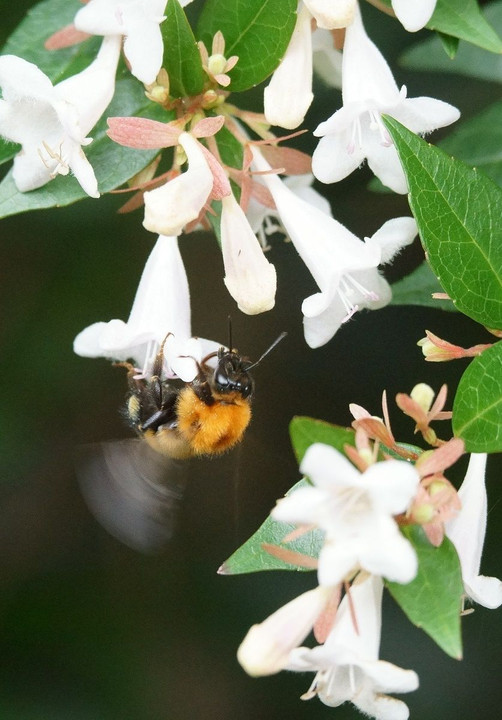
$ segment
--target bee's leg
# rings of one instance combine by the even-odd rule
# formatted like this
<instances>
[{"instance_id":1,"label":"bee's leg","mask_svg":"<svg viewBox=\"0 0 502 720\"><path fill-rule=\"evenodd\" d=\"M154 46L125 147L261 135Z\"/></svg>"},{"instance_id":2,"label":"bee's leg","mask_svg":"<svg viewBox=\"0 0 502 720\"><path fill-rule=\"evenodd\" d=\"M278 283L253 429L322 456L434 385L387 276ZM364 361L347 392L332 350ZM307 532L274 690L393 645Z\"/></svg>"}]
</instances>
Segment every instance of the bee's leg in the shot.
<instances>
[{"instance_id":1,"label":"bee's leg","mask_svg":"<svg viewBox=\"0 0 502 720\"><path fill-rule=\"evenodd\" d=\"M200 379L196 379L192 384L192 388L197 397L208 406L214 405L215 401L209 384L204 378L204 382L200 382Z\"/></svg>"}]
</instances>

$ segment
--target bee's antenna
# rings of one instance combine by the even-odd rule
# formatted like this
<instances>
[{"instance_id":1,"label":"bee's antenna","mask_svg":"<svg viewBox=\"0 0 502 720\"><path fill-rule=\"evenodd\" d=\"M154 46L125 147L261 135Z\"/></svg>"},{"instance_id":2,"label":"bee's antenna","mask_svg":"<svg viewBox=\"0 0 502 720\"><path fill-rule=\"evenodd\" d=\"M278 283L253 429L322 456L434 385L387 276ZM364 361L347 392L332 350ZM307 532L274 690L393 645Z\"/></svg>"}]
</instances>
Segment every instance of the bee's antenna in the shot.
<instances>
[{"instance_id":1,"label":"bee's antenna","mask_svg":"<svg viewBox=\"0 0 502 720\"><path fill-rule=\"evenodd\" d=\"M232 316L228 315L228 333L229 343L228 347L231 352L233 350L232 339L232 324L231 317Z\"/></svg>"},{"instance_id":2,"label":"bee's antenna","mask_svg":"<svg viewBox=\"0 0 502 720\"><path fill-rule=\"evenodd\" d=\"M258 365L287 335L287 332L282 332L276 339L260 357L257 361L246 367L246 372L251 369Z\"/></svg>"}]
</instances>

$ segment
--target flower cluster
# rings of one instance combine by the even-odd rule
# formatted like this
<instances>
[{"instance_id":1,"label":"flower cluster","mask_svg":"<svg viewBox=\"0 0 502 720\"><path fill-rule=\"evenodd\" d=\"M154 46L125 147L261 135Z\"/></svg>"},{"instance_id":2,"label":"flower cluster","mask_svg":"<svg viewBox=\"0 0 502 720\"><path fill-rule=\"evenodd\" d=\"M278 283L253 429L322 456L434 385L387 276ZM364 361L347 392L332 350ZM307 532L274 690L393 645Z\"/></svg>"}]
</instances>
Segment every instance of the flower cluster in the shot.
<instances>
[{"instance_id":1,"label":"flower cluster","mask_svg":"<svg viewBox=\"0 0 502 720\"><path fill-rule=\"evenodd\" d=\"M170 169L155 178L158 161L136 183L138 198L131 206L144 202L144 228L158 235L177 236L200 227L219 226L226 287L241 311L254 315L274 308L277 282L275 266L264 256L264 237L278 228L290 239L318 285L319 292L303 300L305 341L313 348L325 344L360 308L378 309L390 302L391 288L377 269L416 237L416 225L410 217L390 220L363 242L333 218L329 205L310 186L314 175L323 182L339 181L366 159L377 176L397 192L406 192L404 175L380 116L385 112L397 118L420 134L455 121L459 111L443 102L427 98L406 99L406 90L397 88L388 65L365 32L356 0L333 3L320 0L299 2L296 24L287 50L264 93L264 115L240 110L227 102L231 71L240 63L237 55L225 58L225 37L216 32L210 51L200 42L201 67L206 78L201 94L181 99L170 94L170 78L162 65L166 52L161 27L165 17L165 3L158 0L91 0L74 16L74 24L49 38L49 47L58 48L92 35L104 36L99 56L84 71L54 85L37 67L14 55L0 58L0 84L4 93L0 105L0 134L23 147L14 162L14 181L22 192L43 186L58 174L73 173L86 193L98 198L98 181L81 148L92 142L87 136L106 109L114 93L115 75L121 46L132 75L145 84L147 97L175 118L162 122L136 117L108 117L109 137L115 142L131 148L174 152ZM342 86L343 107L313 133L321 138L311 166L309 158L284 146L270 130L271 125L295 129L302 121L313 98L312 76L315 66L333 84ZM395 3L394 10L406 28L419 29L429 18L435 4ZM242 167L222 160L220 133L229 133L242 151ZM343 55L333 45L332 31L346 27ZM252 142L245 126L262 139Z\"/></svg>"},{"instance_id":2,"label":"flower cluster","mask_svg":"<svg viewBox=\"0 0 502 720\"><path fill-rule=\"evenodd\" d=\"M434 451L414 452L394 441L384 395L384 420L372 416L358 405L350 406L354 417L355 447L345 446L346 456L331 446L316 442L308 448L299 468L308 481L279 501L270 514L273 520L297 527L283 538L285 544L314 529L322 532L322 542L316 562L318 586L286 604L263 622L251 628L237 651L239 662L250 675L259 676L286 670L316 672L312 685L302 698L309 699L316 696L327 705L336 706L349 701L364 713L379 720L408 717L408 706L386 693L404 693L418 688L417 674L379 659L383 580L408 585L417 575L418 561L414 547L399 529L408 525L421 525L433 544L440 545L445 534L453 543L458 553L466 597L491 609L502 604L502 581L478 575L486 524L486 492L484 486L485 455L472 455L464 482L458 494L442 473L464 453L463 441L454 438L438 446ZM409 395L399 394L397 404L408 414L430 412L429 420L446 417L441 409L446 398L446 388L441 389L434 413L429 410L433 397L432 390L421 383ZM277 557L307 567L304 557L286 549L266 547ZM312 629L318 644L311 648L302 645Z\"/></svg>"}]
</instances>

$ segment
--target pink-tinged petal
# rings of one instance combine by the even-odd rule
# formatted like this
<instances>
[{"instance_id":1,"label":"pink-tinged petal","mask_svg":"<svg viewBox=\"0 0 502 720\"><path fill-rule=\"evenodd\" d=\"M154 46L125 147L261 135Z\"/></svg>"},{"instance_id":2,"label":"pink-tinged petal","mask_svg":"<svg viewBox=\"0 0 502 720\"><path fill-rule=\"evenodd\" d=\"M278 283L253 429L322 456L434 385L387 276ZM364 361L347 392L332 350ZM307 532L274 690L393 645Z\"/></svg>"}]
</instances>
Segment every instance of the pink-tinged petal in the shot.
<instances>
[{"instance_id":1,"label":"pink-tinged petal","mask_svg":"<svg viewBox=\"0 0 502 720\"><path fill-rule=\"evenodd\" d=\"M302 6L298 14L296 25L285 55L280 64L273 74L270 82L264 92L264 111L266 119L270 124L289 129L294 129L302 123L306 113L313 100L312 85L312 48L311 39L310 14L306 8Z\"/></svg>"},{"instance_id":2,"label":"pink-tinged petal","mask_svg":"<svg viewBox=\"0 0 502 720\"><path fill-rule=\"evenodd\" d=\"M107 0L92 0L79 10L74 19L74 24L77 29L95 35L105 35L124 34L125 30L123 13L120 8L120 3Z\"/></svg>"},{"instance_id":3,"label":"pink-tinged petal","mask_svg":"<svg viewBox=\"0 0 502 720\"><path fill-rule=\"evenodd\" d=\"M77 30L73 24L70 24L56 32L47 39L44 44L45 49L50 50L55 50L73 46L82 42L90 37L89 33L84 32Z\"/></svg>"},{"instance_id":4,"label":"pink-tinged petal","mask_svg":"<svg viewBox=\"0 0 502 720\"><path fill-rule=\"evenodd\" d=\"M137 117L108 117L107 122L109 128L107 132L108 136L115 142L121 145L138 149L155 149L175 146L178 142L181 130L178 126L168 123L164 123L143 118Z\"/></svg>"},{"instance_id":5,"label":"pink-tinged petal","mask_svg":"<svg viewBox=\"0 0 502 720\"><path fill-rule=\"evenodd\" d=\"M283 168L286 175L291 176L295 176L299 175L304 176L311 173L311 159L310 155L296 149L277 144L275 145L264 145L259 148L261 152L269 164L274 168ZM294 178L287 177L288 186L294 189ZM308 179L303 178L302 184L306 186L311 184L312 178Z\"/></svg>"},{"instance_id":6,"label":"pink-tinged petal","mask_svg":"<svg viewBox=\"0 0 502 720\"><path fill-rule=\"evenodd\" d=\"M223 127L225 120L224 116L220 115L221 116L203 118L194 125L191 130L191 134L196 138L203 138L213 136Z\"/></svg>"},{"instance_id":7,"label":"pink-tinged petal","mask_svg":"<svg viewBox=\"0 0 502 720\"><path fill-rule=\"evenodd\" d=\"M314 152L312 159L312 170L315 177L323 183L327 183L338 182L346 177L361 165L365 158L365 154L363 149L357 145L352 148L350 135L347 130L346 132L334 135L328 135L321 138Z\"/></svg>"},{"instance_id":8,"label":"pink-tinged petal","mask_svg":"<svg viewBox=\"0 0 502 720\"><path fill-rule=\"evenodd\" d=\"M213 176L213 186L211 194L211 197L216 200L222 200L223 197L229 196L232 192L229 179L223 167L211 152L201 144L200 146L209 167Z\"/></svg>"},{"instance_id":9,"label":"pink-tinged petal","mask_svg":"<svg viewBox=\"0 0 502 720\"><path fill-rule=\"evenodd\" d=\"M455 107L450 104L443 101L428 97L406 98L399 106L392 110L391 115L413 132L423 134L429 133L439 128L447 126L459 119L460 115L460 111Z\"/></svg>"},{"instance_id":10,"label":"pink-tinged petal","mask_svg":"<svg viewBox=\"0 0 502 720\"><path fill-rule=\"evenodd\" d=\"M435 9L437 0L392 0L392 7L397 17L407 31L412 32L416 32L425 26L430 19Z\"/></svg>"},{"instance_id":11,"label":"pink-tinged petal","mask_svg":"<svg viewBox=\"0 0 502 720\"><path fill-rule=\"evenodd\" d=\"M336 0L334 3L333 0L304 0L304 4L315 19L319 28L328 29L345 28L353 22L356 7L357 3L356 0Z\"/></svg>"}]
</instances>

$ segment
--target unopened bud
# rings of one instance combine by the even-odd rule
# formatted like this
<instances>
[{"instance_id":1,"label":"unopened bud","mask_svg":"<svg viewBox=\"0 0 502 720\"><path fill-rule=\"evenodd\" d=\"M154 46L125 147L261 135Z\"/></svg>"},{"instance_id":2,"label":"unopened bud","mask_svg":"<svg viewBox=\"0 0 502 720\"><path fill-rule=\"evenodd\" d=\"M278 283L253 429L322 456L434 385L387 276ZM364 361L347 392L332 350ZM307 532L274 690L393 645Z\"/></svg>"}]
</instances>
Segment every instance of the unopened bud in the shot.
<instances>
[{"instance_id":1,"label":"unopened bud","mask_svg":"<svg viewBox=\"0 0 502 720\"><path fill-rule=\"evenodd\" d=\"M208 62L208 69L210 74L214 76L223 73L225 69L226 65L226 59L223 55L219 54L214 54L209 57Z\"/></svg>"},{"instance_id":2,"label":"unopened bud","mask_svg":"<svg viewBox=\"0 0 502 720\"><path fill-rule=\"evenodd\" d=\"M419 383L411 390L410 396L420 407L426 414L429 411L433 401L435 394L431 387L424 383Z\"/></svg>"}]
</instances>

